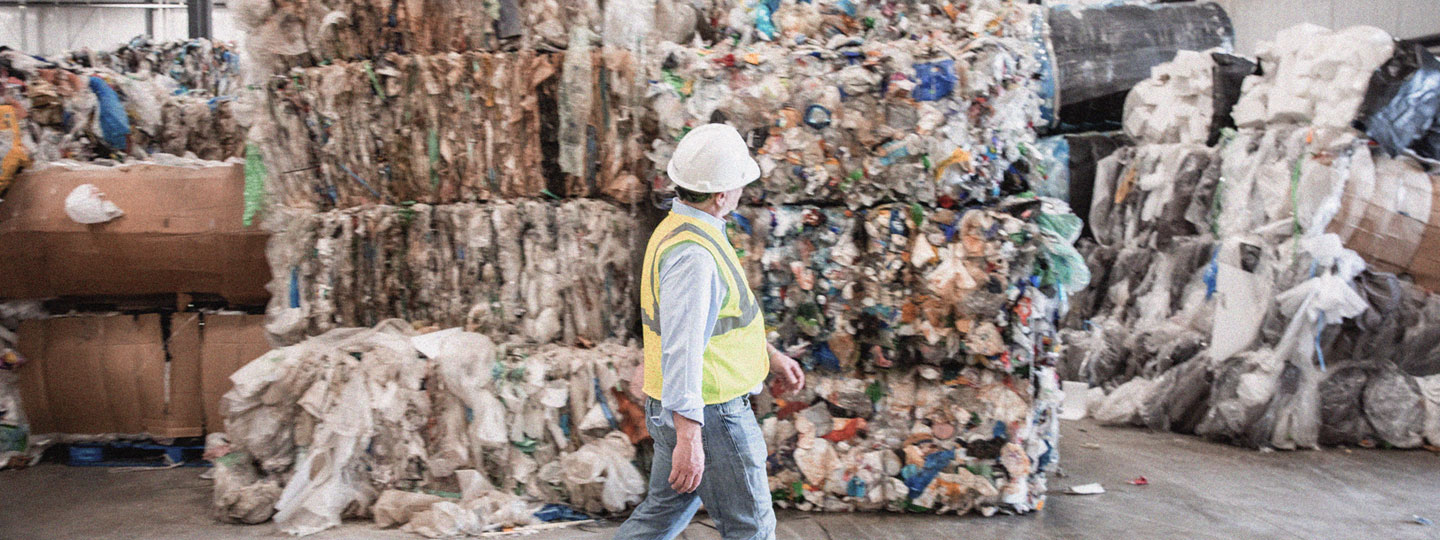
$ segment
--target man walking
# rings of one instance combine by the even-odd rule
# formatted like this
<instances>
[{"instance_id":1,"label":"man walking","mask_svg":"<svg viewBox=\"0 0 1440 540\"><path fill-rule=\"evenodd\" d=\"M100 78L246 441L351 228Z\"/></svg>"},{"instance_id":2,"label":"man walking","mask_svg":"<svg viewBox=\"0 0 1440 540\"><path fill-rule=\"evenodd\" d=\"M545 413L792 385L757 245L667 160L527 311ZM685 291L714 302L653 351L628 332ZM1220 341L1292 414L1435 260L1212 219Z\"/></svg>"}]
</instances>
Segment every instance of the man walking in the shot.
<instances>
[{"instance_id":1,"label":"man walking","mask_svg":"<svg viewBox=\"0 0 1440 540\"><path fill-rule=\"evenodd\" d=\"M655 443L648 496L616 533L616 540L670 540L684 530L702 502L724 539L773 539L776 525L765 466L767 455L764 439L748 400L761 391L767 373L776 373L775 390L778 395L803 388L804 375L797 362L767 344L763 315L725 232L725 218L737 208L743 187L761 174L738 131L724 124L708 124L692 130L679 142L666 171L678 188L672 211L651 236L644 259L641 300L644 346L644 388L649 431Z\"/></svg>"}]
</instances>

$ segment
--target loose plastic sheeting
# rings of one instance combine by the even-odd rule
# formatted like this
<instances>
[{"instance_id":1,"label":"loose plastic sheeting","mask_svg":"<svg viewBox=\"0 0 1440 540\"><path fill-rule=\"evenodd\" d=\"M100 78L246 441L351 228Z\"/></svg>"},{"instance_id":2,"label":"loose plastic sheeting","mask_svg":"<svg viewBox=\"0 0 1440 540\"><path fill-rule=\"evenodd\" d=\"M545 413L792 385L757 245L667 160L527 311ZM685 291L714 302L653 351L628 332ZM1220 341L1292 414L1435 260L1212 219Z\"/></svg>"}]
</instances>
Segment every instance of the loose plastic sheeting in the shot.
<instances>
[{"instance_id":1,"label":"loose plastic sheeting","mask_svg":"<svg viewBox=\"0 0 1440 540\"><path fill-rule=\"evenodd\" d=\"M273 276L267 330L283 344L338 327L367 325L398 317L444 326L461 326L502 339L506 334L533 343L565 342L630 336L634 326L636 281L631 265L639 223L620 208L595 200L548 202L526 200L482 204L373 206L319 213L276 212L271 228L275 231L268 250Z\"/></svg>"},{"instance_id":2,"label":"loose plastic sheeting","mask_svg":"<svg viewBox=\"0 0 1440 540\"><path fill-rule=\"evenodd\" d=\"M732 12L732 19L755 22L742 39L698 48L663 42L651 57L649 96L661 129L650 156L657 171L663 171L677 140L690 128L709 122L728 122L746 136L762 168L761 181L748 189L749 202L845 204L855 209L891 200L915 200L932 205L943 199L994 203L1002 192L1019 193L1024 187L1004 185L1013 167L1034 141L1033 125L1040 123L1039 73L1044 14L1035 6L992 1L946 6L923 4L899 6L847 2L796 2L788 0L755 12ZM667 192L668 181L658 172L657 188Z\"/></svg>"},{"instance_id":3,"label":"loose plastic sheeting","mask_svg":"<svg viewBox=\"0 0 1440 540\"><path fill-rule=\"evenodd\" d=\"M637 99L624 93L634 86L623 84L636 73L631 55L622 51L585 53L581 61L593 70L577 82L566 79L560 99L574 101L579 91L597 102L571 121L579 139L560 146L578 152L579 162L570 181L558 182L552 150L556 135L542 109L554 107L561 69L572 69L559 55L528 52L511 53L470 52L423 56L390 54L377 61L341 62L313 68L300 68L269 78L251 136L258 143L267 164L270 196L280 204L300 208L343 208L369 203L393 204L408 201L443 203L540 196L606 196L618 200L633 200L640 182L630 171L641 154L630 109L620 109L615 102Z\"/></svg>"},{"instance_id":4,"label":"loose plastic sheeting","mask_svg":"<svg viewBox=\"0 0 1440 540\"><path fill-rule=\"evenodd\" d=\"M636 442L645 436L643 412L627 395L623 376L637 368L640 350L604 341L593 348L497 346L485 336L455 329L420 335L406 321L388 320L371 329L341 328L262 356L230 376L235 387L222 398L230 447L218 463L214 508L220 519L253 523L272 517L284 532L303 536L338 525L343 517L371 517L383 526L407 524L405 529L437 538L533 521L534 502L560 502L594 513L619 513L639 502L645 490L645 479L633 463ZM458 500L428 499L413 493L427 490L462 494Z\"/></svg>"},{"instance_id":5,"label":"loose plastic sheeting","mask_svg":"<svg viewBox=\"0 0 1440 540\"><path fill-rule=\"evenodd\" d=\"M1394 49L1392 37L1378 28L1361 26L1333 31L1308 23L1279 31L1274 41L1262 42L1256 50L1264 73L1247 78L1242 96L1232 113L1239 127L1258 127L1271 122L1300 122L1329 127L1347 127L1355 120L1373 71L1391 58Z\"/></svg>"},{"instance_id":6,"label":"loose plastic sheeting","mask_svg":"<svg viewBox=\"0 0 1440 540\"><path fill-rule=\"evenodd\" d=\"M235 119L229 94L238 79L238 58L227 43L202 40L153 43L140 38L114 51L76 50L45 59L12 50L0 52L0 70L19 82L15 96L27 115L20 123L23 142L35 161L147 158L159 153L218 161L241 154L243 133Z\"/></svg>"},{"instance_id":7,"label":"loose plastic sheeting","mask_svg":"<svg viewBox=\"0 0 1440 540\"><path fill-rule=\"evenodd\" d=\"M1346 124L1315 114L1257 117L1258 127L1227 133L1215 148L1180 144L1146 144L1117 151L1099 164L1091 212L1094 241L1080 246L1096 275L1097 285L1073 298L1062 336L1069 347L1061 372L1110 391L1095 413L1101 421L1193 433L1242 445L1290 449L1330 444L1383 445L1407 448L1437 442L1428 426L1433 372L1437 297L1391 275L1375 272L1326 227L1343 212L1347 186L1377 186L1377 177L1409 169L1374 151ZM1270 105L1284 105L1285 100L1330 85L1346 90L1354 67L1319 53L1336 50L1337 35L1366 43L1373 34L1363 29L1325 35L1331 44L1269 65L1265 80L1252 79L1240 101L1270 99ZM1285 67L1287 61L1329 66L1326 78L1319 67ZM1323 35L1301 27L1281 34Z\"/></svg>"},{"instance_id":8,"label":"loose plastic sheeting","mask_svg":"<svg viewBox=\"0 0 1440 540\"><path fill-rule=\"evenodd\" d=\"M1436 122L1440 117L1440 60L1421 45L1413 44L1406 47L1399 47L1395 55L1372 75L1361 112L1360 123L1368 135L1393 156L1412 147L1418 155L1431 159L1440 159L1440 126Z\"/></svg>"}]
</instances>

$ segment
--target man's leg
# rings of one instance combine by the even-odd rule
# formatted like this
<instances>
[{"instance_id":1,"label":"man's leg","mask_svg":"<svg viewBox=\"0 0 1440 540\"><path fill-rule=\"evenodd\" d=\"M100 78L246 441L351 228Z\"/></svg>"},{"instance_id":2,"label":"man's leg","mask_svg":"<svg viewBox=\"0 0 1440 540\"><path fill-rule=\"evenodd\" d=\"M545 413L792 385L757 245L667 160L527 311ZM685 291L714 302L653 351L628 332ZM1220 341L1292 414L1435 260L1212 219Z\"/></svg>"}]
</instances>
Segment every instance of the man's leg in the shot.
<instances>
[{"instance_id":1,"label":"man's leg","mask_svg":"<svg viewBox=\"0 0 1440 540\"><path fill-rule=\"evenodd\" d=\"M706 467L698 492L708 513L715 521L722 538L729 540L773 540L776 523L766 469L767 452L762 432L756 420L747 395L729 402L705 407L705 423L702 430Z\"/></svg>"},{"instance_id":2,"label":"man's leg","mask_svg":"<svg viewBox=\"0 0 1440 540\"><path fill-rule=\"evenodd\" d=\"M648 431L654 441L654 452L647 496L619 529L614 540L670 540L679 535L689 524L700 505L700 500L696 493L679 494L669 484L673 451L676 443L675 428L662 425L653 418L665 413L657 400L647 398L646 410Z\"/></svg>"}]
</instances>

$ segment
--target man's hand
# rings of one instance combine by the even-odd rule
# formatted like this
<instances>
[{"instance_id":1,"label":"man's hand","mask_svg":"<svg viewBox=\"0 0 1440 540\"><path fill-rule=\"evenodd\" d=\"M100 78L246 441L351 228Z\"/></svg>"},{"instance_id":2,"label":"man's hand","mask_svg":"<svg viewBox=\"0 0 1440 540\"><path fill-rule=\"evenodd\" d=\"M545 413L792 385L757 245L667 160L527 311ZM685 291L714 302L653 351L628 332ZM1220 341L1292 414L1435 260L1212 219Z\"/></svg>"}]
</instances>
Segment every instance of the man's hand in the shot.
<instances>
[{"instance_id":1,"label":"man's hand","mask_svg":"<svg viewBox=\"0 0 1440 540\"><path fill-rule=\"evenodd\" d=\"M676 429L677 441L672 454L672 469L668 479L672 488L678 493L689 493L698 488L703 476L705 458L701 435L701 428L700 424L677 413L671 413Z\"/></svg>"},{"instance_id":2,"label":"man's hand","mask_svg":"<svg viewBox=\"0 0 1440 540\"><path fill-rule=\"evenodd\" d=\"M798 362L774 347L768 346L770 358L770 372L776 375L772 388L772 392L776 397L800 391L805 385L805 376Z\"/></svg>"}]
</instances>

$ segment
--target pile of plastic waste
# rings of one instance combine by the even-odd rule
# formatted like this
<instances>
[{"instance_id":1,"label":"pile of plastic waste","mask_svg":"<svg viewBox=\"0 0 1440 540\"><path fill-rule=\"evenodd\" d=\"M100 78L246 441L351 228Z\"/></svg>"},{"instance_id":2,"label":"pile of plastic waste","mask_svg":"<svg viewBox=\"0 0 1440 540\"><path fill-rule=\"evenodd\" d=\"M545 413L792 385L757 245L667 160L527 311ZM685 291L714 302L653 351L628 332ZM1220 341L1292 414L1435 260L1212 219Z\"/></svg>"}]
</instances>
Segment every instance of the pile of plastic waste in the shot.
<instances>
[{"instance_id":1,"label":"pile of plastic waste","mask_svg":"<svg viewBox=\"0 0 1440 540\"><path fill-rule=\"evenodd\" d=\"M663 170L678 138L691 127L716 120L730 123L746 135L761 165L762 181L750 188L749 202L841 204L856 208L892 200L918 201L932 206L943 200L990 204L999 198L994 187L1025 171L1011 169L1035 140L1033 126L1040 123L1039 85L1043 48L1044 11L1026 4L992 1L959 4L784 1L734 8L730 20L754 20L754 27L737 29L745 38L702 46L662 43L652 59L650 93L661 133L650 156L657 170Z\"/></svg>"},{"instance_id":2,"label":"pile of plastic waste","mask_svg":"<svg viewBox=\"0 0 1440 540\"><path fill-rule=\"evenodd\" d=\"M372 328L337 329L257 358L230 376L235 387L221 399L226 416L226 434L212 435L207 451L217 464L213 511L222 520L252 524L272 519L287 533L305 535L336 526L345 517L372 517L379 526L398 526L430 537L446 537L538 522L539 503L562 503L586 512L615 514L640 501L647 482L633 463L635 446L645 436L643 410L630 398L624 378L640 364L640 349L606 341L589 348L497 345L484 335L453 329L422 334L403 321L389 319Z\"/></svg>"},{"instance_id":3,"label":"pile of plastic waste","mask_svg":"<svg viewBox=\"0 0 1440 540\"><path fill-rule=\"evenodd\" d=\"M1429 201L1433 182L1414 161L1376 153L1349 124L1367 91L1363 82L1385 58L1372 57L1374 49L1390 50L1389 38L1376 29L1354 28L1338 32L1301 27L1280 32L1277 43L1261 46L1262 74L1248 78L1233 114L1241 130L1228 132L1214 148L1195 142L1199 139L1141 136L1139 146L1119 150L1098 165L1090 217L1094 243L1081 242L1095 280L1090 290L1074 296L1063 333L1068 349L1062 372L1109 391L1094 413L1100 421L1192 433L1244 445L1290 449L1330 444L1379 445L1407 448L1440 443L1440 319L1440 298L1393 274L1378 271L1347 246L1345 195L1358 193L1379 205L1401 194L1364 191L1355 186L1397 185L1398 178L1418 175L1423 193L1410 193L1407 200ZM1150 87L1203 88L1206 71L1164 65ZM1126 125L1152 121L1126 118ZM1145 114L1140 106L1125 113Z\"/></svg>"},{"instance_id":4,"label":"pile of plastic waste","mask_svg":"<svg viewBox=\"0 0 1440 540\"><path fill-rule=\"evenodd\" d=\"M460 325L503 341L508 336L534 344L632 336L636 313L633 295L638 282L631 267L639 227L635 217L604 201L582 199L556 202L530 200L439 205L369 206L318 213L275 210L275 233L267 250L273 273L267 330L281 343L289 343L339 327L373 325L384 319L397 318L447 327Z\"/></svg>"},{"instance_id":5,"label":"pile of plastic waste","mask_svg":"<svg viewBox=\"0 0 1440 540\"><path fill-rule=\"evenodd\" d=\"M92 67L105 67L120 73L131 74L152 73L166 76L178 83L177 91L181 93L202 92L212 96L234 96L240 83L240 55L233 43L198 38L185 41L154 42L145 36L138 36L125 45L113 50L98 51L82 50L69 52L65 55L70 61Z\"/></svg>"},{"instance_id":6,"label":"pile of plastic waste","mask_svg":"<svg viewBox=\"0 0 1440 540\"><path fill-rule=\"evenodd\" d=\"M20 124L23 143L35 163L69 159L78 161L140 159L159 153L219 161L241 154L244 134L236 121L230 96L212 93L210 87L228 89L234 68L233 52L202 40L136 48L135 43L115 52L76 51L49 60L12 50L0 51L0 72L7 80L5 96L24 111ZM192 62L177 56L166 70L161 50L198 50ZM216 49L231 57L218 61Z\"/></svg>"}]
</instances>

